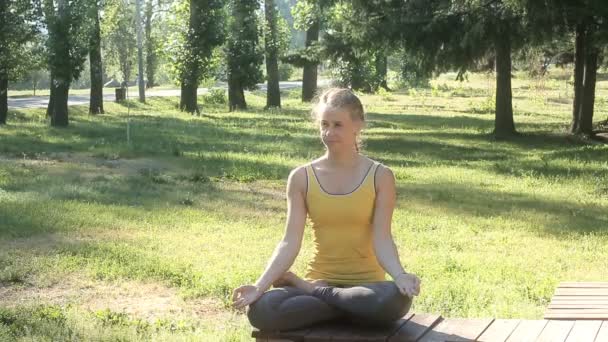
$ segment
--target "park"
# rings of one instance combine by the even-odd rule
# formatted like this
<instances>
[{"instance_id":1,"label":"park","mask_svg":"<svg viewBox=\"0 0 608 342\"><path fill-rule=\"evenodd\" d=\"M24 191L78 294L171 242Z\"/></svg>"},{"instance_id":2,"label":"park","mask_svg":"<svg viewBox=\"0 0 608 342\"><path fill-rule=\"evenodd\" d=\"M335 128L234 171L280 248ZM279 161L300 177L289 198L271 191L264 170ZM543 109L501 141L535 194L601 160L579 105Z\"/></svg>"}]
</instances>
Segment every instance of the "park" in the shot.
<instances>
[{"instance_id":1,"label":"park","mask_svg":"<svg viewBox=\"0 0 608 342\"><path fill-rule=\"evenodd\" d=\"M487 1L405 2L287 0L263 1L228 0L44 1L11 0L0 5L0 341L292 341L419 340L447 341L484 340L497 327L510 332L495 341L608 341L608 67L606 63L608 11L599 1ZM259 331L250 324L246 312L233 306L233 289L258 281L286 230L286 188L291 171L327 153L318 122L311 117L321 93L331 87L348 88L364 105L365 119L359 153L391 169L395 182L396 197L390 230L403 268L423 280L419 294L414 297L409 313L387 330L372 332L360 327L312 328L285 333ZM300 251L289 270L304 277L316 251L314 223L307 219ZM403 335L416 322L416 335Z\"/></svg>"}]
</instances>

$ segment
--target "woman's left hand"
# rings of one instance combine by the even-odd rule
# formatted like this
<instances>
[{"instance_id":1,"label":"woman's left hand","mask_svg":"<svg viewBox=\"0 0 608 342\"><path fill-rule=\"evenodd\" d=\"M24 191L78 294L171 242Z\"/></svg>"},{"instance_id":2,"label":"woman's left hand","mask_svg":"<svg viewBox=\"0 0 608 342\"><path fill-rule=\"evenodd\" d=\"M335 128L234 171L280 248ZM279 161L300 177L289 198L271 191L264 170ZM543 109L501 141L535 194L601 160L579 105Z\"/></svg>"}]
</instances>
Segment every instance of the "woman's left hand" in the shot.
<instances>
[{"instance_id":1,"label":"woman's left hand","mask_svg":"<svg viewBox=\"0 0 608 342\"><path fill-rule=\"evenodd\" d=\"M420 292L420 287L421 281L416 275L409 273L402 273L395 278L394 281L396 285L402 294L406 295L411 298L414 296L418 296Z\"/></svg>"}]
</instances>

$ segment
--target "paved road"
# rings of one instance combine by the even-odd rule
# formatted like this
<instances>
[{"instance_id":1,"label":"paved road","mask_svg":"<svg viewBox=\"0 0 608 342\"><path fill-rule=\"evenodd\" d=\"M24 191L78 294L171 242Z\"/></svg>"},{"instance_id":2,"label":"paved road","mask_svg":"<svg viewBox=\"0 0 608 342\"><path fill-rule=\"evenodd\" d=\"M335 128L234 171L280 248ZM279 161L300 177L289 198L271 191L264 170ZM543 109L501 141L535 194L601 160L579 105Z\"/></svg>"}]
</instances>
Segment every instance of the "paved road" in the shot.
<instances>
[{"instance_id":1,"label":"paved road","mask_svg":"<svg viewBox=\"0 0 608 342\"><path fill-rule=\"evenodd\" d=\"M47 107L49 99L49 96L31 96L33 97L8 98L8 108L32 108ZM146 97L165 96L180 96L180 89L170 89L168 90L150 90L146 92ZM68 105L87 105L89 102L89 95L69 95L68 101ZM280 89L290 89L300 87L302 82L298 81L286 81L284 82L280 82ZM114 101L115 99L114 88L104 88L104 101ZM137 89L129 88L129 98L138 98L138 94ZM198 94L203 94L208 92L208 88L198 88ZM258 84L259 89L266 90L266 83L262 84ZM226 89L226 84L220 84L220 88Z\"/></svg>"}]
</instances>

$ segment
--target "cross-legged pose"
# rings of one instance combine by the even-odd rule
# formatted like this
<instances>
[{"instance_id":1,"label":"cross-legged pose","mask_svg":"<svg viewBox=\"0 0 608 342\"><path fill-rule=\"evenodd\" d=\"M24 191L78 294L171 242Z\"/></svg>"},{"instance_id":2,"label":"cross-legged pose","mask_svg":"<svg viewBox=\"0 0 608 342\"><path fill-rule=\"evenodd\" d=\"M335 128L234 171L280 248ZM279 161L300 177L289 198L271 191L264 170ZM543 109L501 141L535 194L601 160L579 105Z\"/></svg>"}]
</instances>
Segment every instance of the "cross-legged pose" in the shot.
<instances>
[{"instance_id":1,"label":"cross-legged pose","mask_svg":"<svg viewBox=\"0 0 608 342\"><path fill-rule=\"evenodd\" d=\"M287 186L287 219L284 237L275 250L266 268L254 285L242 285L233 291L233 305L237 308L249 307L247 312L250 323L261 330L284 330L302 328L318 322L337 319L346 319L360 324L381 325L393 322L407 313L411 306L413 297L420 293L420 278L403 270L391 232L391 222L396 199L395 179L391 169L359 153L359 137L365 121L363 107L357 96L350 90L332 88L322 93L311 114L319 126L321 139L327 151L322 157L291 171ZM303 279L289 271L300 250L307 215L311 219L314 236L315 254ZM391 276L392 281L385 280L386 272ZM276 288L269 290L272 284Z\"/></svg>"}]
</instances>

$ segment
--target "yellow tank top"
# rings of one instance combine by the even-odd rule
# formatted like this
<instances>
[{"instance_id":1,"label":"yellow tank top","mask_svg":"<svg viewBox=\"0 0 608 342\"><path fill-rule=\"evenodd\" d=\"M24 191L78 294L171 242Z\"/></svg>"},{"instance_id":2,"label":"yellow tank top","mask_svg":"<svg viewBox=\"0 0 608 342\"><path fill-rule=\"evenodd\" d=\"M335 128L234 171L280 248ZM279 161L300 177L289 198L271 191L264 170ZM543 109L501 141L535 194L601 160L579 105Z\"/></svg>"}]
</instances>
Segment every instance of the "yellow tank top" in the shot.
<instances>
[{"instance_id":1,"label":"yellow tank top","mask_svg":"<svg viewBox=\"0 0 608 342\"><path fill-rule=\"evenodd\" d=\"M311 165L306 166L308 185L306 197L307 212L313 224L315 253L313 259L308 265L306 279L325 279L329 284L344 285L353 285L370 282L385 281L385 272L378 262L373 247L372 222L375 199L375 189L374 178L379 163L374 162L357 188L348 194L330 194L322 188Z\"/></svg>"}]
</instances>

